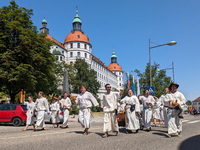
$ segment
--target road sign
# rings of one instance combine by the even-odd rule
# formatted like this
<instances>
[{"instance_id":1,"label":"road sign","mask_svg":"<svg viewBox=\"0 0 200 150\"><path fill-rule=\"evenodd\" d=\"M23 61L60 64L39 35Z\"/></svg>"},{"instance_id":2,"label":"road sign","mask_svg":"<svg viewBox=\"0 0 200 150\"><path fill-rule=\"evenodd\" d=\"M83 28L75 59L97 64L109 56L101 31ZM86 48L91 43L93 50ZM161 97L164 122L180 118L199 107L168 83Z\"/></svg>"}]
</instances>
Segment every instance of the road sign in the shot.
<instances>
[{"instance_id":1,"label":"road sign","mask_svg":"<svg viewBox=\"0 0 200 150\"><path fill-rule=\"evenodd\" d=\"M149 94L154 94L155 93L154 86L149 86L151 87L147 87L147 89L149 92Z\"/></svg>"}]
</instances>

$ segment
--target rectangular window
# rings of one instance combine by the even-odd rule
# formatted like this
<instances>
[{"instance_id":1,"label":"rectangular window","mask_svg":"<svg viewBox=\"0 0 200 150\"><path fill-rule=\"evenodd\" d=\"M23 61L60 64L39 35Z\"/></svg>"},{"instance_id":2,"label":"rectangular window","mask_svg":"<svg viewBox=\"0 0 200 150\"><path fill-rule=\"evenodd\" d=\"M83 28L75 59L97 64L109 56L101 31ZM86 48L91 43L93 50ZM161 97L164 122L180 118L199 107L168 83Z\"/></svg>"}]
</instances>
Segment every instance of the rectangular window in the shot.
<instances>
[{"instance_id":1,"label":"rectangular window","mask_svg":"<svg viewBox=\"0 0 200 150\"><path fill-rule=\"evenodd\" d=\"M199 104L200 106L200 103Z\"/></svg>"},{"instance_id":2,"label":"rectangular window","mask_svg":"<svg viewBox=\"0 0 200 150\"><path fill-rule=\"evenodd\" d=\"M87 53L85 53L85 58L87 58Z\"/></svg>"},{"instance_id":3,"label":"rectangular window","mask_svg":"<svg viewBox=\"0 0 200 150\"><path fill-rule=\"evenodd\" d=\"M70 52L70 57L73 57L73 52Z\"/></svg>"},{"instance_id":4,"label":"rectangular window","mask_svg":"<svg viewBox=\"0 0 200 150\"><path fill-rule=\"evenodd\" d=\"M87 49L87 45L85 43L85 49Z\"/></svg>"},{"instance_id":5,"label":"rectangular window","mask_svg":"<svg viewBox=\"0 0 200 150\"><path fill-rule=\"evenodd\" d=\"M77 57L80 57L80 52L77 52Z\"/></svg>"},{"instance_id":6,"label":"rectangular window","mask_svg":"<svg viewBox=\"0 0 200 150\"><path fill-rule=\"evenodd\" d=\"M77 43L77 48L80 48L80 43Z\"/></svg>"},{"instance_id":7,"label":"rectangular window","mask_svg":"<svg viewBox=\"0 0 200 150\"><path fill-rule=\"evenodd\" d=\"M73 48L73 43L70 43L70 47Z\"/></svg>"},{"instance_id":8,"label":"rectangular window","mask_svg":"<svg viewBox=\"0 0 200 150\"><path fill-rule=\"evenodd\" d=\"M60 61L62 61L62 56L60 56Z\"/></svg>"}]
</instances>

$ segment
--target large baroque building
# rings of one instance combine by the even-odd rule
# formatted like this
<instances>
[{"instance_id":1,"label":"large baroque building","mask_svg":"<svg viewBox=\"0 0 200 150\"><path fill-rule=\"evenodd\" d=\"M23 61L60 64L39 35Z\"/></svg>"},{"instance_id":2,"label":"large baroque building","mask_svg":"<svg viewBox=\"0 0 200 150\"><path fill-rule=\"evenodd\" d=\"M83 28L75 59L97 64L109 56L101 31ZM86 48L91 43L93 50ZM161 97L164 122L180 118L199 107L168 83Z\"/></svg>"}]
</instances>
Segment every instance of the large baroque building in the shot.
<instances>
[{"instance_id":1,"label":"large baroque building","mask_svg":"<svg viewBox=\"0 0 200 150\"><path fill-rule=\"evenodd\" d=\"M55 45L50 46L50 51L56 55L54 56L57 56L59 61L64 61L72 65L74 64L77 58L83 58L89 64L90 68L95 70L97 73L97 79L101 86L98 92L101 99L102 93L106 92L105 91L105 84L109 83L111 86L113 91L115 89L119 90L123 88L123 72L121 67L117 62L117 57L114 51L114 49L111 58L111 63L108 67L99 59L101 58L95 57L92 53L92 46L87 35L82 31L82 23L78 14L78 11L76 11L76 15L72 23L73 27L72 31L66 37L64 41L64 43L57 41L56 39L49 35L49 30L47 27L47 21L43 18L42 24L42 28L40 28L40 33L43 32L47 34L47 38L48 38L53 41L54 41Z\"/></svg>"}]
</instances>

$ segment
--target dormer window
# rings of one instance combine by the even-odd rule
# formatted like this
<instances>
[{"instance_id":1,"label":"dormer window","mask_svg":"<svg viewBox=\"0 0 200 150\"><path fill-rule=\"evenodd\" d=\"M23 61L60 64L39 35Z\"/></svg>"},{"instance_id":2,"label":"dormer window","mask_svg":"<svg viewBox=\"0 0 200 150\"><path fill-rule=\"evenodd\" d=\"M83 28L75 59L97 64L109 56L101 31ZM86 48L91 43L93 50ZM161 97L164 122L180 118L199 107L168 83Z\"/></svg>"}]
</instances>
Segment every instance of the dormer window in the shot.
<instances>
[{"instance_id":1,"label":"dormer window","mask_svg":"<svg viewBox=\"0 0 200 150\"><path fill-rule=\"evenodd\" d=\"M78 35L78 40L80 37L80 35Z\"/></svg>"}]
</instances>

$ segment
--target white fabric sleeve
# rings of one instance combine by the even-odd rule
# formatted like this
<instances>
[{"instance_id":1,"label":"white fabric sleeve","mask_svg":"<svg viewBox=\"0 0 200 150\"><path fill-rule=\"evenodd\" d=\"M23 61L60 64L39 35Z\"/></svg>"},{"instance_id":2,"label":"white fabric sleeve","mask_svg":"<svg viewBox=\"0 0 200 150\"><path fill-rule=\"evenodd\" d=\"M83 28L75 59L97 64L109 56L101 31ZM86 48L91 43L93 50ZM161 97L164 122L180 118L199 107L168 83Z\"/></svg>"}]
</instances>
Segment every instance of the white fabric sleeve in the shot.
<instances>
[{"instance_id":1,"label":"white fabric sleeve","mask_svg":"<svg viewBox=\"0 0 200 150\"><path fill-rule=\"evenodd\" d=\"M180 98L181 101L179 103L180 106L183 110L184 105L186 104L186 100L184 95L181 93L180 94L181 100Z\"/></svg>"},{"instance_id":2,"label":"white fabric sleeve","mask_svg":"<svg viewBox=\"0 0 200 150\"><path fill-rule=\"evenodd\" d=\"M124 103L126 100L127 96L123 98L120 102Z\"/></svg>"},{"instance_id":3,"label":"white fabric sleeve","mask_svg":"<svg viewBox=\"0 0 200 150\"><path fill-rule=\"evenodd\" d=\"M56 106L57 106L57 111L61 110L60 109L60 104L58 102Z\"/></svg>"},{"instance_id":4,"label":"white fabric sleeve","mask_svg":"<svg viewBox=\"0 0 200 150\"><path fill-rule=\"evenodd\" d=\"M94 106L98 106L99 104L94 96L90 93L89 92L90 99L94 105Z\"/></svg>"},{"instance_id":5,"label":"white fabric sleeve","mask_svg":"<svg viewBox=\"0 0 200 150\"><path fill-rule=\"evenodd\" d=\"M150 102L154 107L155 103L155 98L154 100L153 96L151 96L151 102Z\"/></svg>"},{"instance_id":6,"label":"white fabric sleeve","mask_svg":"<svg viewBox=\"0 0 200 150\"><path fill-rule=\"evenodd\" d=\"M22 104L26 105L29 103L24 101L24 103Z\"/></svg>"},{"instance_id":7,"label":"white fabric sleeve","mask_svg":"<svg viewBox=\"0 0 200 150\"><path fill-rule=\"evenodd\" d=\"M32 108L31 112L34 112L35 108L36 109L38 102L37 98L36 101L37 102L35 102L33 107Z\"/></svg>"},{"instance_id":8,"label":"white fabric sleeve","mask_svg":"<svg viewBox=\"0 0 200 150\"><path fill-rule=\"evenodd\" d=\"M140 112L140 104L138 99L135 95L135 98L134 98L136 102L135 108L135 112Z\"/></svg>"},{"instance_id":9,"label":"white fabric sleeve","mask_svg":"<svg viewBox=\"0 0 200 150\"><path fill-rule=\"evenodd\" d=\"M119 100L121 98L120 93L120 92L116 93L115 92L116 99Z\"/></svg>"},{"instance_id":10,"label":"white fabric sleeve","mask_svg":"<svg viewBox=\"0 0 200 150\"><path fill-rule=\"evenodd\" d=\"M47 113L49 113L49 108L47 99L45 97L45 102L44 100L45 106Z\"/></svg>"},{"instance_id":11,"label":"white fabric sleeve","mask_svg":"<svg viewBox=\"0 0 200 150\"><path fill-rule=\"evenodd\" d=\"M75 101L76 105L79 105L79 95L77 96Z\"/></svg>"},{"instance_id":12,"label":"white fabric sleeve","mask_svg":"<svg viewBox=\"0 0 200 150\"><path fill-rule=\"evenodd\" d=\"M71 106L71 102L70 98L67 98L68 101L67 106L68 110Z\"/></svg>"}]
</instances>

